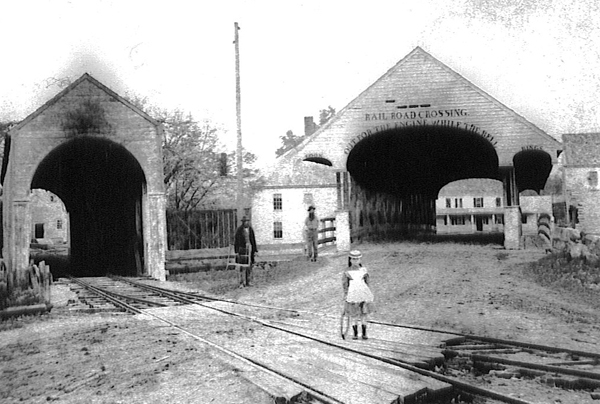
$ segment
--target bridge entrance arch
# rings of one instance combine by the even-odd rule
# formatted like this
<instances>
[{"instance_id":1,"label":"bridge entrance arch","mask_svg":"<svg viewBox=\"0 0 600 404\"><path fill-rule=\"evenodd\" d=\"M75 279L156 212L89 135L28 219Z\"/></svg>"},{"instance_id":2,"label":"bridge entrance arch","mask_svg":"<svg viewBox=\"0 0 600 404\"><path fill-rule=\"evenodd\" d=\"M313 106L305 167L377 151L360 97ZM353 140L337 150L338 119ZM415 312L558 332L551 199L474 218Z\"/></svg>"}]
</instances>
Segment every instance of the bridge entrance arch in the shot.
<instances>
[{"instance_id":1,"label":"bridge entrance arch","mask_svg":"<svg viewBox=\"0 0 600 404\"><path fill-rule=\"evenodd\" d=\"M352 227L359 230L354 232L355 236L365 232L370 234L383 232L386 237L417 231L429 232L434 230L436 221L435 202L442 187L454 181L471 178L501 179L497 153L491 142L483 137L463 129L434 126L413 126L386 130L373 134L359 141L348 154L347 163L347 170L353 182L349 208L354 212Z\"/></svg>"},{"instance_id":2,"label":"bridge entrance arch","mask_svg":"<svg viewBox=\"0 0 600 404\"><path fill-rule=\"evenodd\" d=\"M96 276L109 273L124 276L138 276L144 273L143 261L144 261L141 199L146 189L146 181L142 168L133 155L122 146L110 140L88 136L82 136L63 143L50 152L39 164L32 179L31 189L38 188L50 191L57 195L64 203L69 216L70 232L70 273L74 276Z\"/></svg>"},{"instance_id":3,"label":"bridge entrance arch","mask_svg":"<svg viewBox=\"0 0 600 404\"><path fill-rule=\"evenodd\" d=\"M166 222L162 159L162 127L149 116L86 73L80 78L9 131L5 146L5 159L2 172L3 184L3 261L14 278L25 278L30 256L30 241L32 237L31 189L47 189L62 199L69 216L71 250L70 257L70 272L76 276L100 276L109 273L121 275L147 275L161 280L165 279Z\"/></svg>"}]
</instances>

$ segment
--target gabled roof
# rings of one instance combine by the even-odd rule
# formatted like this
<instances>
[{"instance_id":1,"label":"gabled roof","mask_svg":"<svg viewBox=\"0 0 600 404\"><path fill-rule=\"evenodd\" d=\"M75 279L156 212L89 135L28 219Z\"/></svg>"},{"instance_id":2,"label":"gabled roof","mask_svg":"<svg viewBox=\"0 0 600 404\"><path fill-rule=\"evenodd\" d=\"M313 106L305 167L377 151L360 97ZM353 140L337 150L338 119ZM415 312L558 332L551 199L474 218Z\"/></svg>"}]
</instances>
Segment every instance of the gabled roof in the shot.
<instances>
[{"instance_id":1,"label":"gabled roof","mask_svg":"<svg viewBox=\"0 0 600 404\"><path fill-rule=\"evenodd\" d=\"M509 108L480 88L418 46L408 54L345 106L344 108L339 111L324 125L298 145L285 153L279 158L289 155L297 154L303 150L309 144L341 119L342 119L347 112L352 109L365 98L365 95L369 93L381 82L394 74L404 67L415 57L424 57L451 75L467 89L474 91L489 101L498 108L510 113L514 118L529 128L534 132L559 146L561 142L551 136L513 110Z\"/></svg>"},{"instance_id":2,"label":"gabled roof","mask_svg":"<svg viewBox=\"0 0 600 404\"><path fill-rule=\"evenodd\" d=\"M132 110L155 126L159 126L159 123L147 114L137 107L97 80L88 73L84 73L81 77L72 83L24 119L8 131L9 135L20 130L24 126L42 113L75 88L79 86L82 82L87 81L91 83L124 105Z\"/></svg>"}]
</instances>

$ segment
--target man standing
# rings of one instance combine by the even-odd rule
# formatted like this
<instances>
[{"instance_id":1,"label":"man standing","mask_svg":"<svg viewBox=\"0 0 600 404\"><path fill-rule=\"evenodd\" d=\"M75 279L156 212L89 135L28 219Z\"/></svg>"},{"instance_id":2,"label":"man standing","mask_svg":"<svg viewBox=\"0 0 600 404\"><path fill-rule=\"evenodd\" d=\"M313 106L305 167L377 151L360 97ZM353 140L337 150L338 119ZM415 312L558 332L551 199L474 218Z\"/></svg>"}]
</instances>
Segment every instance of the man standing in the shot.
<instances>
[{"instance_id":1,"label":"man standing","mask_svg":"<svg viewBox=\"0 0 600 404\"><path fill-rule=\"evenodd\" d=\"M313 262L317 262L318 248L318 236L319 220L315 213L316 208L311 205L308 209L309 214L305 221L305 225L304 229L305 233L305 237L307 245L307 259L309 259Z\"/></svg>"},{"instance_id":2,"label":"man standing","mask_svg":"<svg viewBox=\"0 0 600 404\"><path fill-rule=\"evenodd\" d=\"M236 262L242 264L248 264L247 270L245 276L242 277L243 281L242 286L250 286L252 271L252 266L254 262L255 254L258 253L257 248L254 231L250 225L249 220L246 216L243 216L241 220L242 224L237 229L234 238L234 251L236 254ZM249 262L247 261L249 255Z\"/></svg>"}]
</instances>

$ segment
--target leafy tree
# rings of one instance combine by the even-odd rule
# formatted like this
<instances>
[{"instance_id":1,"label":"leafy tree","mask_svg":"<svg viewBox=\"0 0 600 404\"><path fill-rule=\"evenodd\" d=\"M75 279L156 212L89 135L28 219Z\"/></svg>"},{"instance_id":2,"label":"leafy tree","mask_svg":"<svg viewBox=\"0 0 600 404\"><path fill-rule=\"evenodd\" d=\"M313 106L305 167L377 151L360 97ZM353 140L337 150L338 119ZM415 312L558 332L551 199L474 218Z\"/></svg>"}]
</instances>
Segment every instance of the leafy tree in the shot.
<instances>
[{"instance_id":1,"label":"leafy tree","mask_svg":"<svg viewBox=\"0 0 600 404\"><path fill-rule=\"evenodd\" d=\"M236 203L237 191L237 153L235 151L227 153L226 157L227 169L227 176L221 176L219 182L219 186L208 195L203 203L203 208L207 209L228 208L234 208ZM243 170L242 176L243 180L243 195L245 199L242 203L246 206L250 205L250 200L255 190L265 183L259 169L255 167L258 158L255 154L242 150Z\"/></svg>"},{"instance_id":2,"label":"leafy tree","mask_svg":"<svg viewBox=\"0 0 600 404\"><path fill-rule=\"evenodd\" d=\"M282 155L289 150L295 147L299 144L306 139L307 135L299 136L294 135L292 131L288 130L284 136L280 136L281 141L281 145L275 152L277 157ZM325 109L321 109L319 112L319 123L316 128L317 130L324 125L334 116L336 112L334 108L329 106Z\"/></svg>"},{"instance_id":3,"label":"leafy tree","mask_svg":"<svg viewBox=\"0 0 600 404\"><path fill-rule=\"evenodd\" d=\"M282 144L276 151L276 156L278 157L282 155L289 150L296 146L304 140L305 136L297 136L293 134L292 130L288 130L285 136L280 136Z\"/></svg>"},{"instance_id":4,"label":"leafy tree","mask_svg":"<svg viewBox=\"0 0 600 404\"><path fill-rule=\"evenodd\" d=\"M182 111L177 110L166 115L162 121L164 130L163 151L164 180L168 198L168 206L180 210L188 210L200 208L203 201L218 184L220 179L219 155L217 151L218 145L218 130L207 121L200 123L194 120L190 114L185 115Z\"/></svg>"},{"instance_id":5,"label":"leafy tree","mask_svg":"<svg viewBox=\"0 0 600 404\"><path fill-rule=\"evenodd\" d=\"M319 126L321 127L324 125L335 115L336 111L333 107L329 106L325 109L321 109L319 112Z\"/></svg>"},{"instance_id":6,"label":"leafy tree","mask_svg":"<svg viewBox=\"0 0 600 404\"><path fill-rule=\"evenodd\" d=\"M235 151L227 153L219 140L224 130L208 120L198 121L189 113L178 110L166 110L150 105L147 99L135 97L128 100L162 124L164 132L163 143L163 156L164 180L167 196L167 207L180 210L228 208L235 207L237 184L236 180L237 170ZM261 181L260 172L252 166L257 157L251 153L243 152L244 170L243 174L245 193L250 191ZM227 156L224 160L223 153Z\"/></svg>"}]
</instances>

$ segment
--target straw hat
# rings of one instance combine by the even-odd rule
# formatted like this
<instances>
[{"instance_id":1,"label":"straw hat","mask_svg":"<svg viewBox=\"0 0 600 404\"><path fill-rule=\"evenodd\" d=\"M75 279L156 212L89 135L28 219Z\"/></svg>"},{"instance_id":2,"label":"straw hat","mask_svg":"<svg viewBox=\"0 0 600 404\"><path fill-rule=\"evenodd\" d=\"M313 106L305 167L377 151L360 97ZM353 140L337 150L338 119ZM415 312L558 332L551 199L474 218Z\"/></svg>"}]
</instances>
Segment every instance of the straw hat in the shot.
<instances>
[{"instance_id":1,"label":"straw hat","mask_svg":"<svg viewBox=\"0 0 600 404\"><path fill-rule=\"evenodd\" d=\"M349 258L362 258L362 253L358 250L354 250L349 252Z\"/></svg>"}]
</instances>

